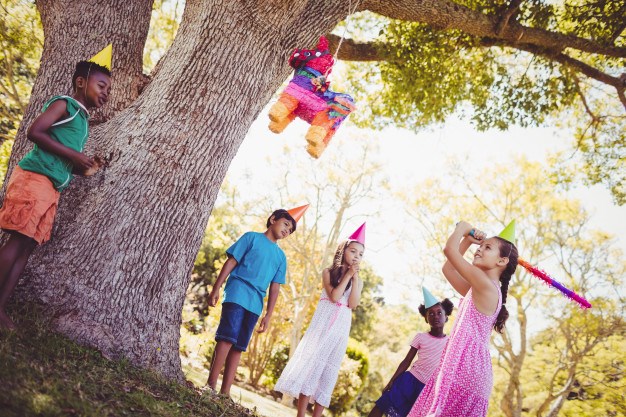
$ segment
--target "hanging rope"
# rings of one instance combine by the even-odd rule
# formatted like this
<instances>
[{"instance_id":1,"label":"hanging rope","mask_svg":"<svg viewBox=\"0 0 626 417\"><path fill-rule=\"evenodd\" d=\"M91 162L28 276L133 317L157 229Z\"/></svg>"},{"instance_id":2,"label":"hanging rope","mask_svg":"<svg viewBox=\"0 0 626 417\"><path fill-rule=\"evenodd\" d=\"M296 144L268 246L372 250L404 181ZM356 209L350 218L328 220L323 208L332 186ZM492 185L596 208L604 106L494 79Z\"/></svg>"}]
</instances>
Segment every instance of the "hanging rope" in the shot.
<instances>
[{"instance_id":1,"label":"hanging rope","mask_svg":"<svg viewBox=\"0 0 626 417\"><path fill-rule=\"evenodd\" d=\"M354 8L352 8L352 0L349 0L349 3L348 14L346 18L346 21L343 33L340 38L337 48L334 55L337 60L338 58L338 54L341 47L343 41L347 32L348 26L348 20L351 15L355 13L359 5L360 1L361 0L357 0L355 4Z\"/></svg>"}]
</instances>

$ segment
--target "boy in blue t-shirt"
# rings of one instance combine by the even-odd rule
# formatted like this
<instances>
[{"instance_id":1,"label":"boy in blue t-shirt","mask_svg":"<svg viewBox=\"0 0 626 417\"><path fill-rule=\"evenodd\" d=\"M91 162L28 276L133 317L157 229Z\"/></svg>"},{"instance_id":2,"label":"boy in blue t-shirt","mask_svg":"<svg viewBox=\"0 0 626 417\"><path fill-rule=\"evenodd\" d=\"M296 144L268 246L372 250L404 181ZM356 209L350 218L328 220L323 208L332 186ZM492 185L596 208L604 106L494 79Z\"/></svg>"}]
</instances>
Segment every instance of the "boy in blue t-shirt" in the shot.
<instances>
[{"instance_id":1,"label":"boy in blue t-shirt","mask_svg":"<svg viewBox=\"0 0 626 417\"><path fill-rule=\"evenodd\" d=\"M296 230L296 223L308 205L287 211L283 209L274 211L267 221L267 230L263 233L247 232L227 250L228 259L221 270L209 296L208 304L215 307L219 299L220 289L226 278L230 275L225 287L221 318L215 337L217 342L213 355L207 385L214 391L222 368L225 365L220 394L229 395L242 352L246 350L255 326L263 309L263 300L269 286L269 293L266 312L261 321L257 332L261 333L267 330L279 292L279 285L285 283L286 269L286 257L281 248L277 245L277 241L288 236Z\"/></svg>"}]
</instances>

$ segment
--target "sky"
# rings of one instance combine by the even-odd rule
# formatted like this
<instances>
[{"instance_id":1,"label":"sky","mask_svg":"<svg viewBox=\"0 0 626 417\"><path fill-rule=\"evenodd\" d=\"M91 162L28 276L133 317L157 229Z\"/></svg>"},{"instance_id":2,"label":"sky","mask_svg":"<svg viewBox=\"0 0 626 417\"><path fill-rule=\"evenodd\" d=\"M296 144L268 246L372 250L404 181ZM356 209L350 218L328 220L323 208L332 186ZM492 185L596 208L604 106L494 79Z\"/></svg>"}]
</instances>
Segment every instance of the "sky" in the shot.
<instances>
[{"instance_id":1,"label":"sky","mask_svg":"<svg viewBox=\"0 0 626 417\"><path fill-rule=\"evenodd\" d=\"M440 126L416 134L403 129L389 128L380 131L360 130L348 123L341 127L320 159L313 162L313 169L324 169L331 158L327 156L336 151L348 149L355 140L369 140L378 142L379 148L377 158L383 165L391 187L400 186L408 182L414 184L426 179L441 176L449 170L445 162L454 157L487 164L492 160L507 161L521 154L534 161L543 161L549 153L566 148L569 140L565 132L555 128L513 128L505 132L497 131L478 132L469 124L461 120L453 119ZM243 193L272 193L272 179L281 174L281 164L271 163L282 155L286 146L306 157L304 136L309 125L297 119L280 135L272 134L267 127L267 107L254 123L230 166L226 179ZM389 304L404 303L413 305L421 303L421 290L418 284L413 291L398 283L398 277L411 280L415 271L406 263L406 254L399 254L392 243L394 231L402 230L403 210L399 202L396 207L385 205L385 210L397 210L398 223L390 225L377 218L356 217L349 220L342 233L346 237L364 221L368 220L367 237L367 252L364 258L384 280L382 294ZM615 206L609 193L602 185L590 187L579 187L571 191L571 196L582 200L586 209L592 214L591 227L615 233L618 246L626 252L626 208ZM500 230L486 231L495 234ZM353 212L360 212L357 206ZM413 242L419 248L420 242Z\"/></svg>"}]
</instances>

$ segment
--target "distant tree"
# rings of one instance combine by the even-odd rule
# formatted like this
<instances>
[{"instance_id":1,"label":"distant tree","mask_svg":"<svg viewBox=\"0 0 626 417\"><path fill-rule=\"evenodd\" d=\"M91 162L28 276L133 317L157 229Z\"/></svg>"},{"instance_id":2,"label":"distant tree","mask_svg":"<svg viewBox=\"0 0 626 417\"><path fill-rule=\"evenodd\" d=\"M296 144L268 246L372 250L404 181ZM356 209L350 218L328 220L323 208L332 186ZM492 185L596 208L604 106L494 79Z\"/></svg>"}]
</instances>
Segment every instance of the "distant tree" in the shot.
<instances>
[{"instance_id":1,"label":"distant tree","mask_svg":"<svg viewBox=\"0 0 626 417\"><path fill-rule=\"evenodd\" d=\"M20 121L26 109L30 94L36 75L43 45L43 33L36 8L33 3L21 0L0 0L0 51L0 147L6 140L13 140Z\"/></svg>"},{"instance_id":2,"label":"distant tree","mask_svg":"<svg viewBox=\"0 0 626 417\"><path fill-rule=\"evenodd\" d=\"M583 315L575 306L569 306L564 315L554 318L555 325L533 338L532 350L527 359L524 380L525 394L536 401L525 401L530 407L530 414L539 417L575 416L586 417L601 415L616 416L626 411L626 400L619 394L625 381L624 360L610 351L611 347L624 347L626 330L626 323L614 306L601 299L593 300L595 308Z\"/></svg>"}]
</instances>

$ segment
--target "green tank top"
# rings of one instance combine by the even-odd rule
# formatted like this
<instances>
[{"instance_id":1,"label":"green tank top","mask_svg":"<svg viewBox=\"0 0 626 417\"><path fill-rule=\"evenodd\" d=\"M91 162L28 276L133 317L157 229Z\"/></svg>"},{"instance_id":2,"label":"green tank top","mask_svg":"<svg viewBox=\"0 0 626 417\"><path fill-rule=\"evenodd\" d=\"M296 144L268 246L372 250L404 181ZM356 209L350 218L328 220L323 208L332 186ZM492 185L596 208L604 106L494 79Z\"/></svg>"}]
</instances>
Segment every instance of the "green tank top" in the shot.
<instances>
[{"instance_id":1,"label":"green tank top","mask_svg":"<svg viewBox=\"0 0 626 417\"><path fill-rule=\"evenodd\" d=\"M88 137L88 123L89 115L85 107L73 98L68 96L54 96L45 103L42 111L45 111L55 100L66 100L68 117L53 124L48 131L51 137L58 142L78 152L82 152ZM22 169L47 176L59 192L65 189L69 184L73 177L72 173L73 165L69 160L44 150L35 144L33 149L28 153L24 157L18 164Z\"/></svg>"}]
</instances>

